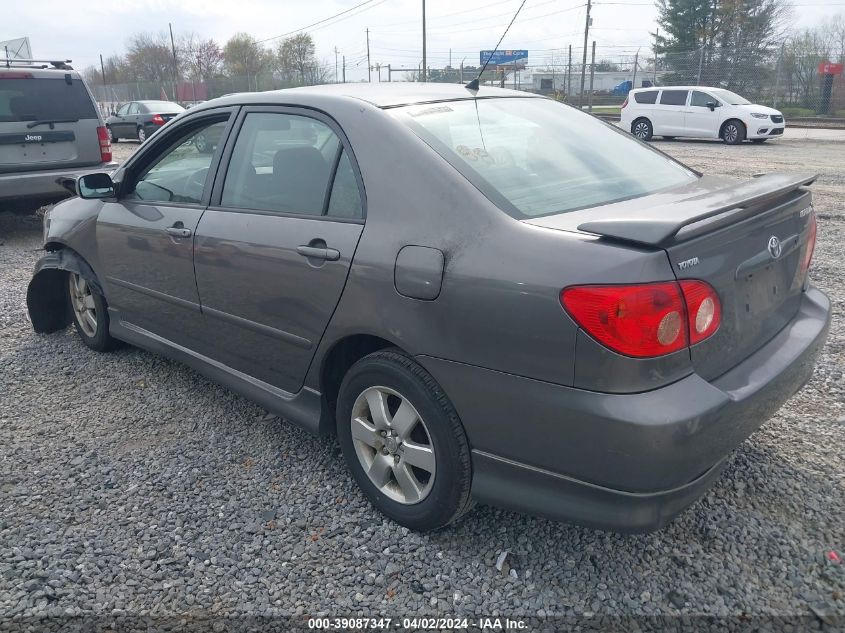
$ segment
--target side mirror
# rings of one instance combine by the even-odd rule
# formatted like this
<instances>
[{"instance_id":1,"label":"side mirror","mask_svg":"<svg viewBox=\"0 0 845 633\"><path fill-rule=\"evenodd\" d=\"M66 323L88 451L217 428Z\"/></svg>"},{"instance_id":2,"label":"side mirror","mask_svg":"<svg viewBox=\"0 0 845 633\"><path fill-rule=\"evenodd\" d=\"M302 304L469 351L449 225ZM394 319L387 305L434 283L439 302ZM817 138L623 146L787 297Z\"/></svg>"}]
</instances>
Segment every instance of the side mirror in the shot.
<instances>
[{"instance_id":1,"label":"side mirror","mask_svg":"<svg viewBox=\"0 0 845 633\"><path fill-rule=\"evenodd\" d=\"M76 192L80 198L87 199L97 199L115 197L115 189L114 184L109 174L103 173L91 173L79 177L76 182Z\"/></svg>"},{"instance_id":2,"label":"side mirror","mask_svg":"<svg viewBox=\"0 0 845 633\"><path fill-rule=\"evenodd\" d=\"M717 104L716 103L711 101L712 102L707 102L706 105L711 111L715 111L715 109L717 106Z\"/></svg>"}]
</instances>

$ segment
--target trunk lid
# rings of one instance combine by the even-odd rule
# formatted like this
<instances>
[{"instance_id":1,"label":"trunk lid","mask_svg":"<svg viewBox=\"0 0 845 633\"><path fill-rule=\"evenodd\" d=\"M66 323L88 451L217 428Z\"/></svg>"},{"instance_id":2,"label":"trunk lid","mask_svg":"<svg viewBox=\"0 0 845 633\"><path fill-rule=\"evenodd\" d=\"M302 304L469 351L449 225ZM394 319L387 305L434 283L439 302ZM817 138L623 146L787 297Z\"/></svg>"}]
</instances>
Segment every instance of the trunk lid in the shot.
<instances>
[{"instance_id":1,"label":"trunk lid","mask_svg":"<svg viewBox=\"0 0 845 633\"><path fill-rule=\"evenodd\" d=\"M64 73L55 73L50 77L38 77L26 72L0 74L0 173L7 173L98 164L101 160L97 130L99 119L90 95L83 82L77 79L65 79Z\"/></svg>"},{"instance_id":2,"label":"trunk lid","mask_svg":"<svg viewBox=\"0 0 845 633\"><path fill-rule=\"evenodd\" d=\"M722 323L714 335L690 348L691 360L697 373L708 380L716 378L755 352L788 324L798 311L806 275L801 267L807 247L812 210L810 193L801 187L815 180L814 174L773 174L742 183L706 177L683 187L646 197L573 213L535 219L528 222L546 227L595 233L605 239L660 247L667 253L677 279L700 279L710 284L718 293L722 308Z\"/></svg>"}]
</instances>

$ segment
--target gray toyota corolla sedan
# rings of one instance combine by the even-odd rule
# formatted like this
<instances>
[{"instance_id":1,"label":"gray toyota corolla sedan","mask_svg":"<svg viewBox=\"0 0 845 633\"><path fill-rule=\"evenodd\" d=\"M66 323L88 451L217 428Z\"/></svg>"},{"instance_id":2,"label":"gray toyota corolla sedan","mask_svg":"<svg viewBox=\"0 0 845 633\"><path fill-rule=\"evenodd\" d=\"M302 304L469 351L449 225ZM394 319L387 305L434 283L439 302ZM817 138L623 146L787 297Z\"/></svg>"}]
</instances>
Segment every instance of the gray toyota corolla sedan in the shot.
<instances>
[{"instance_id":1,"label":"gray toyota corolla sedan","mask_svg":"<svg viewBox=\"0 0 845 633\"><path fill-rule=\"evenodd\" d=\"M829 327L830 303L807 279L817 228L808 186L814 174L770 174L746 181L704 176L591 116L536 95L484 87L474 93L459 85L384 84L331 86L235 95L207 102L176 117L114 173L81 176L75 184L78 197L57 205L45 219L45 254L38 264L26 298L35 332L53 332L73 323L84 344L102 352L123 341L178 359L312 433L336 433L352 475L370 501L391 519L419 531L444 526L470 509L473 500L603 528L638 532L659 528L699 497L717 478L729 454L808 380ZM211 153L197 151L197 135L219 139Z\"/></svg>"}]
</instances>

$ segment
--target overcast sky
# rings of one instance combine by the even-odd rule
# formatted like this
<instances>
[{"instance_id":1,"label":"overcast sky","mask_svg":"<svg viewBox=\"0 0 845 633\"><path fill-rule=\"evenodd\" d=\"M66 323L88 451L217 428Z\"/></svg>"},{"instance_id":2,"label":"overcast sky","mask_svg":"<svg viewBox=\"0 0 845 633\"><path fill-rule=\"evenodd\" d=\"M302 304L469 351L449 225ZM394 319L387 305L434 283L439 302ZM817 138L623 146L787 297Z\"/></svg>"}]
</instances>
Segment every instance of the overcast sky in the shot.
<instances>
[{"instance_id":1,"label":"overcast sky","mask_svg":"<svg viewBox=\"0 0 845 633\"><path fill-rule=\"evenodd\" d=\"M35 57L73 59L77 68L98 63L99 55L122 53L127 36L138 31L165 32L171 22L175 33L192 31L223 43L235 32L245 31L262 40L306 26L360 4L363 0L109 0L105 2L69 2L65 0L4 0L0 25L0 40L29 36ZM373 0L338 19L307 30L315 37L318 57L333 68L336 48L347 59L347 79L356 80L366 77L366 28L370 29L371 63L416 68L421 59L421 0ZM427 0L428 66L441 67L448 63L450 47L453 65L478 63L480 49L493 47L522 0ZM564 61L566 46L582 47L586 0L529 0L500 48L528 48L530 64ZM647 56L655 27L656 10L650 0L612 0L593 3L591 40L596 39L599 59L633 55L640 45ZM845 0L795 0L794 21L800 27L817 25L828 16L845 10ZM270 46L281 40L268 40Z\"/></svg>"}]
</instances>

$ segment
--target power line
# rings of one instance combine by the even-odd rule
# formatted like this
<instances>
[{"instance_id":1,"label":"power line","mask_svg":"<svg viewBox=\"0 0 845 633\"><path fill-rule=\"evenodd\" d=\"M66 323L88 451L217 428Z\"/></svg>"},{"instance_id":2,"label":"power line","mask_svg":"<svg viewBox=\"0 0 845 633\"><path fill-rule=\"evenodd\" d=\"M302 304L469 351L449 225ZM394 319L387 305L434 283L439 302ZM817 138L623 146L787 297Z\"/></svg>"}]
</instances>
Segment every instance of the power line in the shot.
<instances>
[{"instance_id":1,"label":"power line","mask_svg":"<svg viewBox=\"0 0 845 633\"><path fill-rule=\"evenodd\" d=\"M324 23L349 13L355 10L375 2L378 4L382 4L385 0L364 0L366 1L338 13L308 25L285 33L260 40L258 40L258 43L263 43L268 41L285 37L305 30Z\"/></svg>"}]
</instances>

